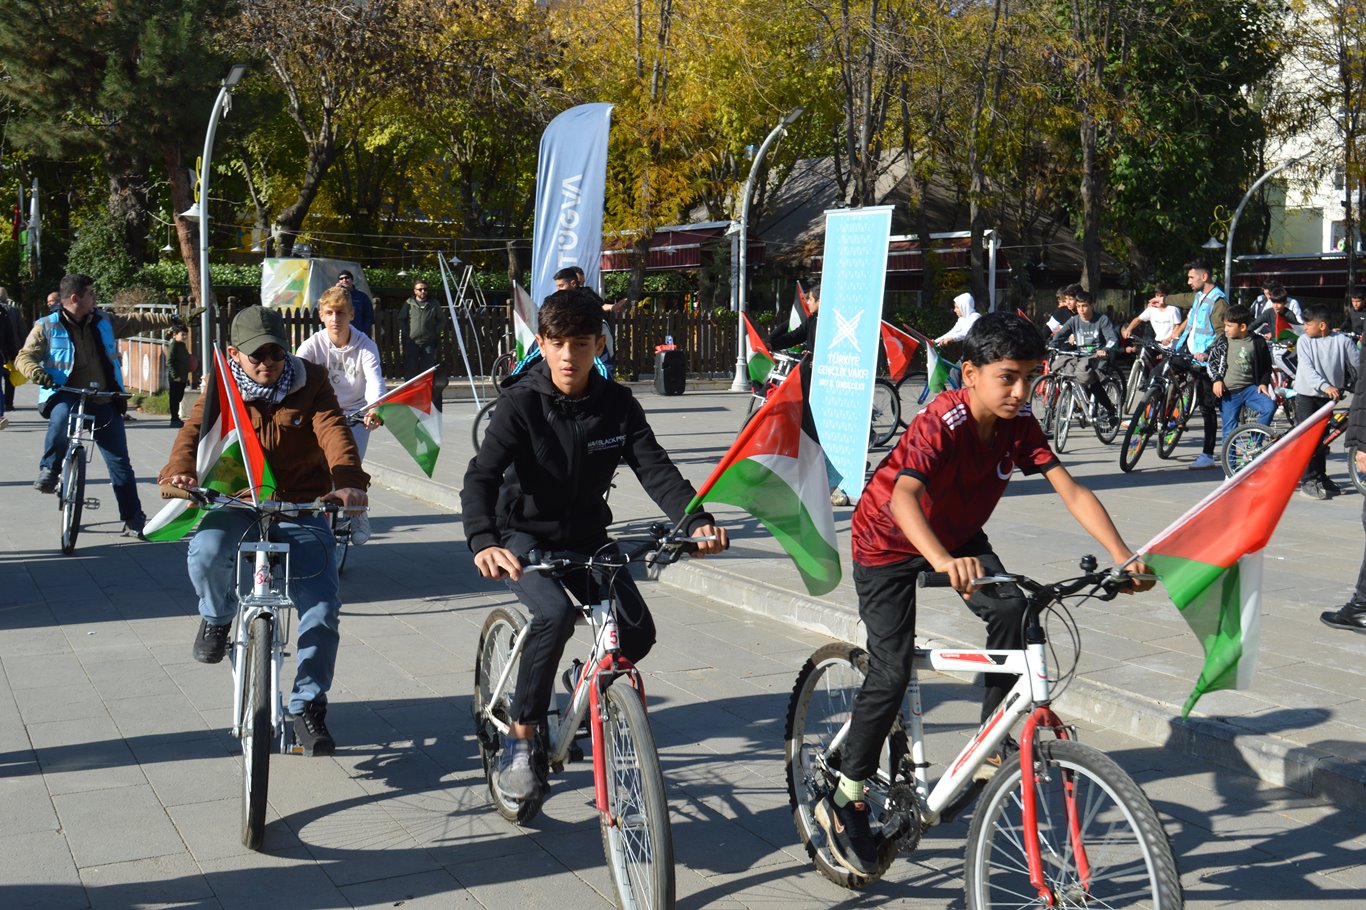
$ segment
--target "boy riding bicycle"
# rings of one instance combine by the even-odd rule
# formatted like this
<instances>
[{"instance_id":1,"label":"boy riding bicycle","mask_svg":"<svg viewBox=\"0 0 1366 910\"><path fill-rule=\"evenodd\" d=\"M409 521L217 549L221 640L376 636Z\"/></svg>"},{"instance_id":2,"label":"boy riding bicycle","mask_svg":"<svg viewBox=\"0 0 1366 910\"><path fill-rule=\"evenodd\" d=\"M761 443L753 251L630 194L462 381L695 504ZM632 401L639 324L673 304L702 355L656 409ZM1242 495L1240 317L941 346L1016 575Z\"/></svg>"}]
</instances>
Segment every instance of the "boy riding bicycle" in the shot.
<instances>
[{"instance_id":1,"label":"boy riding bicycle","mask_svg":"<svg viewBox=\"0 0 1366 910\"><path fill-rule=\"evenodd\" d=\"M1106 394L1099 375L1101 370L1111 371L1119 340L1113 325L1107 316L1095 313L1093 297L1088 291L1078 290L1073 293L1077 312L1052 334L1051 341L1073 342L1076 352L1091 355L1088 359L1071 358L1059 367L1059 371L1078 380L1088 392L1092 394L1110 420L1116 420L1115 404Z\"/></svg>"},{"instance_id":2,"label":"boy riding bicycle","mask_svg":"<svg viewBox=\"0 0 1366 910\"><path fill-rule=\"evenodd\" d=\"M971 580L1005 571L983 530L1015 469L1045 476L1077 521L1102 545L1117 565L1132 555L1095 494L1074 480L1050 449L1034 416L1020 411L1027 405L1046 348L1035 327L1019 315L996 313L981 316L966 338L963 362L963 388L941 394L920 415L875 472L856 509L852 523L853 573L861 618L868 630L868 674L855 703L836 793L817 804L814 815L828 837L835 857L848 869L862 875L878 874L878 851L863 798L864 780L875 772L879 754L906 691L914 649L916 584L922 571L945 571L972 611L987 622L987 649L1023 649L1021 626L1027 599L1015 585L999 584L975 589ZM1011 675L986 674L981 718L991 717L1015 680ZM1134 585L1141 591L1152 586L1146 582Z\"/></svg>"},{"instance_id":3,"label":"boy riding bicycle","mask_svg":"<svg viewBox=\"0 0 1366 910\"><path fill-rule=\"evenodd\" d=\"M466 536L481 576L505 579L532 616L511 704L511 731L499 754L499 786L509 799L531 799L542 785L535 730L548 713L556 668L577 616L568 593L587 603L600 598L597 582L585 574L560 581L541 574L522 572L522 560L532 549L594 552L609 542L606 530L612 518L604 496L621 461L628 463L652 499L676 522L696 493L656 440L640 406L627 389L601 375L593 366L604 345L600 297L579 287L551 294L539 312L538 345L544 360L508 379L483 441L465 474L461 497ZM648 654L656 638L649 610L629 573L620 572L613 583L621 605L619 632L622 655L634 663ZM714 527L711 515L701 512L689 516L683 532L714 539L697 543L698 556L719 552L726 547L726 531Z\"/></svg>"}]
</instances>

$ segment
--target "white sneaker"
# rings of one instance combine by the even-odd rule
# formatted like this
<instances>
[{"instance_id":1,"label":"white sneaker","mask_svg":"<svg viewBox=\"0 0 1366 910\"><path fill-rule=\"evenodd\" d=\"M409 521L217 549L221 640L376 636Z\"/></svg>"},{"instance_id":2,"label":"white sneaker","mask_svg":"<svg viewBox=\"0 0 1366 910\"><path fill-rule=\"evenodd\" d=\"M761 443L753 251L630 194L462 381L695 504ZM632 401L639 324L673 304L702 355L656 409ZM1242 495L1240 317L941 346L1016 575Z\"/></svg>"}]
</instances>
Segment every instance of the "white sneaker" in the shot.
<instances>
[{"instance_id":1,"label":"white sneaker","mask_svg":"<svg viewBox=\"0 0 1366 910\"><path fill-rule=\"evenodd\" d=\"M1211 469L1218 466L1217 461L1211 456L1202 452L1188 467L1188 469L1195 470Z\"/></svg>"},{"instance_id":2,"label":"white sneaker","mask_svg":"<svg viewBox=\"0 0 1366 910\"><path fill-rule=\"evenodd\" d=\"M357 512L350 516L351 545L360 546L367 542L372 533L368 516L368 512Z\"/></svg>"}]
</instances>

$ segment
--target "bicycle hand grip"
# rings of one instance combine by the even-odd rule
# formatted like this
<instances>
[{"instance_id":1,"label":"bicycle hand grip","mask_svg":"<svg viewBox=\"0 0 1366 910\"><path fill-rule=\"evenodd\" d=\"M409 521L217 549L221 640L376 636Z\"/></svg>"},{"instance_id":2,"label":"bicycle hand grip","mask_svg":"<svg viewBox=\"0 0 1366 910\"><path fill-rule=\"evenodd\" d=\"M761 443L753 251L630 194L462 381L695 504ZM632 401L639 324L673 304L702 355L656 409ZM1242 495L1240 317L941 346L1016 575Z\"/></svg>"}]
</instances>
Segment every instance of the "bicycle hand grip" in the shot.
<instances>
[{"instance_id":1,"label":"bicycle hand grip","mask_svg":"<svg viewBox=\"0 0 1366 910\"><path fill-rule=\"evenodd\" d=\"M188 490L169 484L159 484L162 499L193 499Z\"/></svg>"},{"instance_id":2,"label":"bicycle hand grip","mask_svg":"<svg viewBox=\"0 0 1366 910\"><path fill-rule=\"evenodd\" d=\"M945 572L923 572L919 575L918 582L918 587L950 587L952 586L949 574Z\"/></svg>"}]
</instances>

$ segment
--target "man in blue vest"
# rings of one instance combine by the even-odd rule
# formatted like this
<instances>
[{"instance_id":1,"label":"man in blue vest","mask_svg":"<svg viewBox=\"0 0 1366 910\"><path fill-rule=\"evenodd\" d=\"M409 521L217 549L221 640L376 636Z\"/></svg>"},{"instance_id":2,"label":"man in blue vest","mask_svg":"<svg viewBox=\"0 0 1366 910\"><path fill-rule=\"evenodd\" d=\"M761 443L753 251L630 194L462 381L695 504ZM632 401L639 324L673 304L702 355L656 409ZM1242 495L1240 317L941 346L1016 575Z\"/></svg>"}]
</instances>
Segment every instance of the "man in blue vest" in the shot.
<instances>
[{"instance_id":1,"label":"man in blue vest","mask_svg":"<svg viewBox=\"0 0 1366 910\"><path fill-rule=\"evenodd\" d=\"M171 325L176 316L147 314L122 316L97 309L93 278L85 275L65 275L60 284L60 308L36 321L14 366L39 387L39 412L50 421L35 487L40 493L55 493L59 470L66 451L68 416L79 400L76 395L56 390L62 386L86 388L93 384L109 394L124 391L117 339ZM115 493L125 536L140 537L145 521L129 457L123 419L123 398L94 398L86 411L94 418L94 439L104 458Z\"/></svg>"},{"instance_id":2,"label":"man in blue vest","mask_svg":"<svg viewBox=\"0 0 1366 910\"><path fill-rule=\"evenodd\" d=\"M1207 367L1209 352L1216 338L1223 330L1224 314L1228 301L1223 291L1213 283L1211 265L1203 260L1196 260L1186 265L1188 284L1194 295L1186 320L1174 329L1178 335L1176 347L1184 345L1197 362L1193 370L1196 387L1196 401L1201 413L1204 434L1202 452L1188 467L1195 470L1213 469L1218 464L1213 455L1217 436L1218 403Z\"/></svg>"}]
</instances>

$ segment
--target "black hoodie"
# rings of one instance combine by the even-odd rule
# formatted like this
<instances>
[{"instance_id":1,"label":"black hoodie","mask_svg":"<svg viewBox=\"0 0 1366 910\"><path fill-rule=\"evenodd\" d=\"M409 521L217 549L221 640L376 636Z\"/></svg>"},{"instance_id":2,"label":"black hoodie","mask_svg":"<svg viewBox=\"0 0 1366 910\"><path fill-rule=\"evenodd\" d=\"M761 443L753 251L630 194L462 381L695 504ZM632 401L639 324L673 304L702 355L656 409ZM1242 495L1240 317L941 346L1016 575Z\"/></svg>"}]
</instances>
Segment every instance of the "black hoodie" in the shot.
<instances>
[{"instance_id":1,"label":"black hoodie","mask_svg":"<svg viewBox=\"0 0 1366 910\"><path fill-rule=\"evenodd\" d=\"M472 553L501 544L507 531L526 531L546 547L590 552L605 542L612 515L604 496L619 465L625 460L655 503L676 523L696 493L657 442L642 409L628 389L592 371L584 397L570 400L554 386L547 364L542 360L525 372L506 379L483 442L466 470L461 497L465 534ZM692 514L683 531L714 521L708 513Z\"/></svg>"}]
</instances>

